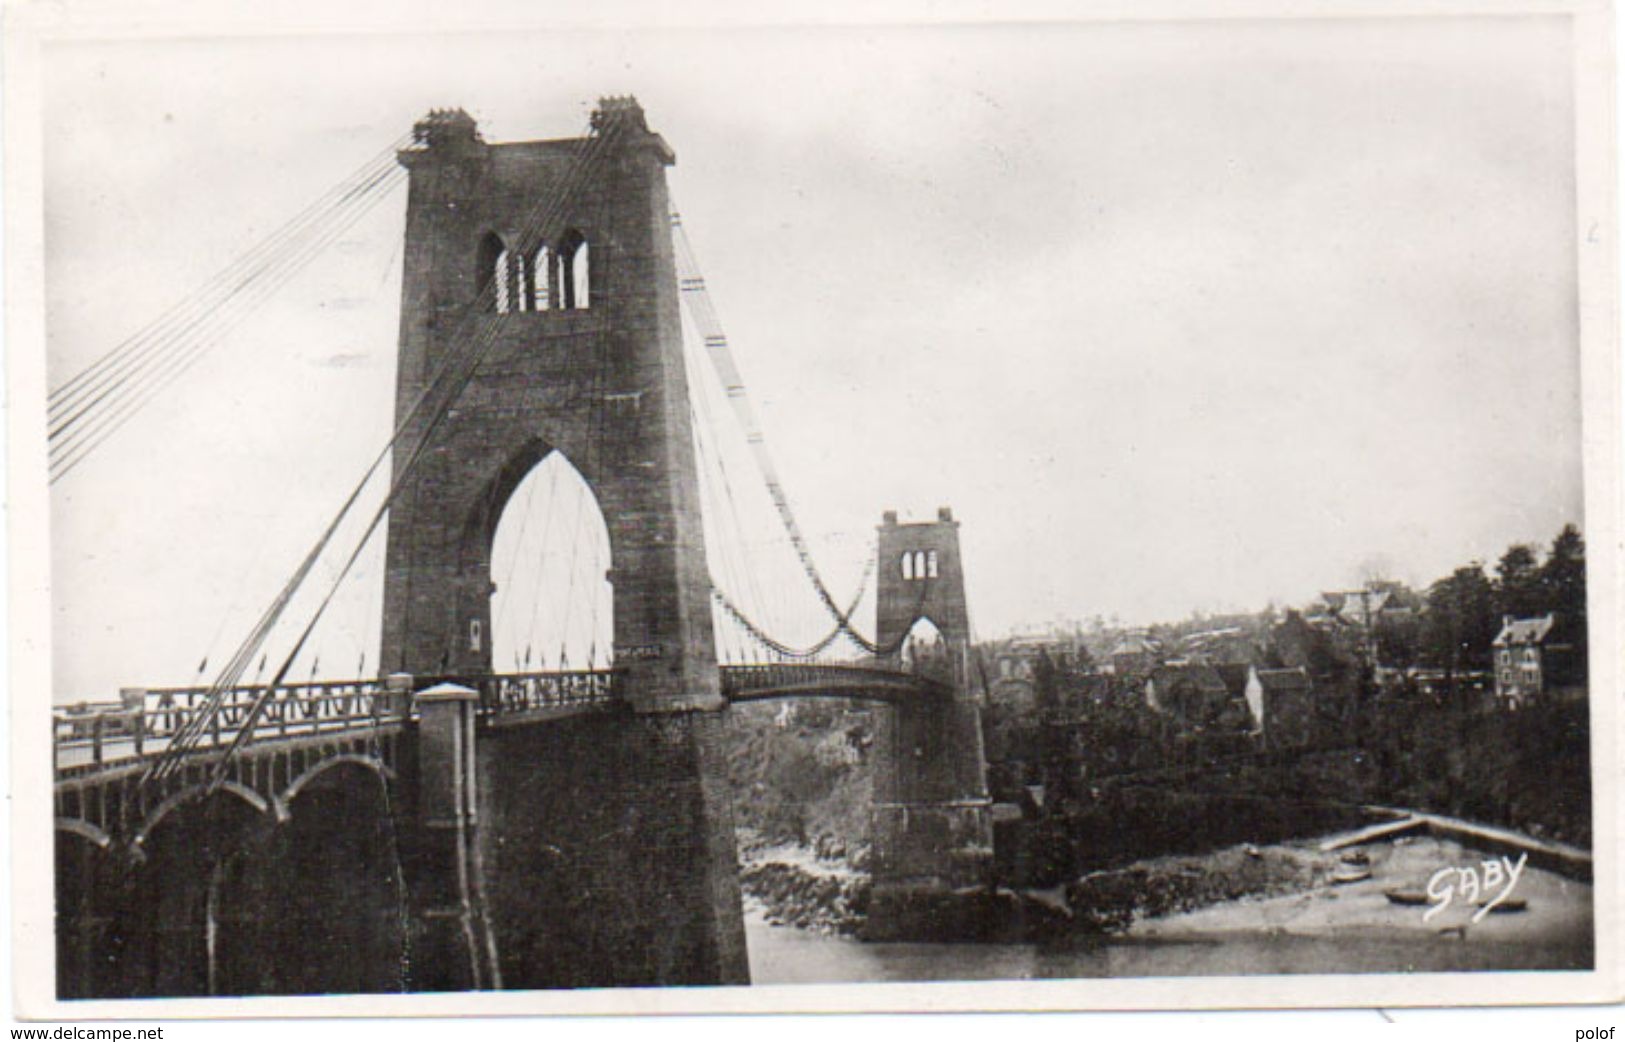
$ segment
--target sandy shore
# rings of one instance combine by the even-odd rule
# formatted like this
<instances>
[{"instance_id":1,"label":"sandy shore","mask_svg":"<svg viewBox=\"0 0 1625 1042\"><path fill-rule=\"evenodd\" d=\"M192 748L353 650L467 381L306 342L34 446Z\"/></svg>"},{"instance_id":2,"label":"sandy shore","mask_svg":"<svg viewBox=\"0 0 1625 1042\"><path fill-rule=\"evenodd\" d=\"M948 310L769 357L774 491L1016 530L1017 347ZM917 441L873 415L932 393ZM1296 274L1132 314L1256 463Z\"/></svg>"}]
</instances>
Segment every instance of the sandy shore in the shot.
<instances>
[{"instance_id":1,"label":"sandy shore","mask_svg":"<svg viewBox=\"0 0 1625 1042\"><path fill-rule=\"evenodd\" d=\"M1338 885L1321 885L1305 892L1241 900L1139 922L1130 930L1133 936L1171 940L1222 936L1240 933L1379 935L1397 938L1443 937L1478 942L1514 942L1536 944L1573 944L1592 935L1592 887L1532 866L1524 869L1511 896L1528 902L1526 911L1488 915L1475 924L1469 922L1477 908L1458 899L1452 906L1424 922L1427 906L1393 905L1383 894L1390 888L1424 890L1430 877L1441 868L1479 865L1493 856L1465 848L1455 841L1419 836L1406 841L1374 843L1357 848L1369 857L1370 880Z\"/></svg>"}]
</instances>

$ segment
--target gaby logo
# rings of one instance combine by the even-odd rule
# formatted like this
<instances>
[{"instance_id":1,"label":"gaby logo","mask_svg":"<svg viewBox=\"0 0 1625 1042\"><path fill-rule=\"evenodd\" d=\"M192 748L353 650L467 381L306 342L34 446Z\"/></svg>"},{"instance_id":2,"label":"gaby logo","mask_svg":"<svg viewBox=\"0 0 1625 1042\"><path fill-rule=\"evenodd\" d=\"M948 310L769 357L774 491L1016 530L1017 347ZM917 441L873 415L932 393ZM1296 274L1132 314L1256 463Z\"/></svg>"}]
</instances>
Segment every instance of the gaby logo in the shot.
<instances>
[{"instance_id":1,"label":"gaby logo","mask_svg":"<svg viewBox=\"0 0 1625 1042\"><path fill-rule=\"evenodd\" d=\"M1458 896L1465 902L1480 904L1469 922L1477 923L1510 896L1527 863L1528 855L1525 851L1515 863L1505 856L1464 867L1449 867L1438 870L1429 879L1426 892L1432 906L1422 915L1425 922L1448 908Z\"/></svg>"}]
</instances>

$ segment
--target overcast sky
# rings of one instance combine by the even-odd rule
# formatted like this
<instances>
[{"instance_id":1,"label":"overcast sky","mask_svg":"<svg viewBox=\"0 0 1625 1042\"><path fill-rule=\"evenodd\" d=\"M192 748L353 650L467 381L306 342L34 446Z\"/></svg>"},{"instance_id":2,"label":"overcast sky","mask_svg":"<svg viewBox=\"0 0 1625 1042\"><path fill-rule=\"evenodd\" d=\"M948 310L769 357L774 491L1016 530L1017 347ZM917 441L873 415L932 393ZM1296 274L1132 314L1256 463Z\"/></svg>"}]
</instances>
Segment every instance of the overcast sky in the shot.
<instances>
[{"instance_id":1,"label":"overcast sky","mask_svg":"<svg viewBox=\"0 0 1625 1042\"><path fill-rule=\"evenodd\" d=\"M883 509L925 517L950 504L960 519L976 628L988 637L1060 617L1150 622L1191 612L1301 602L1376 569L1418 584L1581 519L1571 41L1563 18L1371 20L233 39L61 44L47 51L45 171L50 383L60 383L206 278L437 106L467 107L492 142L576 135L598 95L635 93L679 157L670 182L798 512L839 581L853 578ZM52 492L56 698L105 696L121 683L180 681L241 638L390 430L404 197L398 193ZM374 638L360 627L328 640L345 673ZM350 611L377 614L367 559Z\"/></svg>"}]
</instances>

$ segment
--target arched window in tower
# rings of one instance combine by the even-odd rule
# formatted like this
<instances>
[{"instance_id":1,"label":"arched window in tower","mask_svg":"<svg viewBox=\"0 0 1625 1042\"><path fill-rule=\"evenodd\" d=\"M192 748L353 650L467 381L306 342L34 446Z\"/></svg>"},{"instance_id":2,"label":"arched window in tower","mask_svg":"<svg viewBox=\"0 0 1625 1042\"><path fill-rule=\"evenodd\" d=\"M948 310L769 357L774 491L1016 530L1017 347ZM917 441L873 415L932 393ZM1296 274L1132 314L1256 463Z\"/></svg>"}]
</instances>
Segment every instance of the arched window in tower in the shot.
<instances>
[{"instance_id":1,"label":"arched window in tower","mask_svg":"<svg viewBox=\"0 0 1625 1042\"><path fill-rule=\"evenodd\" d=\"M477 297L483 307L502 313L509 311L510 295L510 254L502 238L494 233L488 233L481 241L477 255L476 289Z\"/></svg>"},{"instance_id":2,"label":"arched window in tower","mask_svg":"<svg viewBox=\"0 0 1625 1042\"><path fill-rule=\"evenodd\" d=\"M511 278L512 256L505 247L497 258L494 271L495 287L495 310L500 314L507 314L512 309Z\"/></svg>"},{"instance_id":3,"label":"arched window in tower","mask_svg":"<svg viewBox=\"0 0 1625 1042\"><path fill-rule=\"evenodd\" d=\"M532 310L539 311L549 310L557 294L553 288L556 282L556 275L552 250L544 242L535 250L530 267L530 280L529 293Z\"/></svg>"},{"instance_id":4,"label":"arched window in tower","mask_svg":"<svg viewBox=\"0 0 1625 1042\"><path fill-rule=\"evenodd\" d=\"M914 556L912 552L906 552L901 555L900 566L902 578L906 581L914 579Z\"/></svg>"},{"instance_id":5,"label":"arched window in tower","mask_svg":"<svg viewBox=\"0 0 1625 1042\"><path fill-rule=\"evenodd\" d=\"M939 578L938 558L938 554L936 550L930 550L927 555L927 569L926 573L929 578Z\"/></svg>"},{"instance_id":6,"label":"arched window in tower","mask_svg":"<svg viewBox=\"0 0 1625 1042\"><path fill-rule=\"evenodd\" d=\"M584 309L589 306L590 290L590 270L589 245L585 237L578 231L571 229L562 239L558 248L559 288L559 307L566 309Z\"/></svg>"},{"instance_id":7,"label":"arched window in tower","mask_svg":"<svg viewBox=\"0 0 1625 1042\"><path fill-rule=\"evenodd\" d=\"M532 297L529 288L531 281L530 262L524 253L518 252L513 256L512 289L510 295L514 311L525 312L531 310Z\"/></svg>"}]
</instances>

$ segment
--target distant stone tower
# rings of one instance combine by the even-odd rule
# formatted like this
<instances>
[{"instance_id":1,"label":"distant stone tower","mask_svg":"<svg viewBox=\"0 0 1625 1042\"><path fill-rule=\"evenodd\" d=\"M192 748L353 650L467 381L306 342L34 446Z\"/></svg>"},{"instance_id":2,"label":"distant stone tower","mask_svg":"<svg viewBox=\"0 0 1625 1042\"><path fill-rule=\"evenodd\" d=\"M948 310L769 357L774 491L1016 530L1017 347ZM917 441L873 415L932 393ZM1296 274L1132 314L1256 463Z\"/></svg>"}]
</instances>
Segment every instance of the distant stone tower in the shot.
<instances>
[{"instance_id":1,"label":"distant stone tower","mask_svg":"<svg viewBox=\"0 0 1625 1042\"><path fill-rule=\"evenodd\" d=\"M950 644L962 647L970 642L970 629L959 540L959 522L954 519L950 508L941 507L936 522L899 524L895 510L886 512L878 530L877 643L888 649L903 638L920 618L928 618Z\"/></svg>"},{"instance_id":2,"label":"distant stone tower","mask_svg":"<svg viewBox=\"0 0 1625 1042\"><path fill-rule=\"evenodd\" d=\"M878 530L877 643L896 661L904 658L904 640L919 619L930 619L944 640L949 697L903 701L882 717L877 736L874 813L871 824L873 890L864 932L872 940L954 939L979 936L984 908L960 895L985 885L991 877L992 837L979 711L970 682L971 637L958 524L945 506L934 522L899 524L895 511L886 513ZM930 675L945 663L908 664Z\"/></svg>"},{"instance_id":3,"label":"distant stone tower","mask_svg":"<svg viewBox=\"0 0 1625 1042\"><path fill-rule=\"evenodd\" d=\"M675 155L630 98L601 101L588 138L490 145L462 110L435 112L415 126L415 144L398 157L409 172L396 414L406 433L394 460L399 474L421 434L428 440L389 515L382 658L387 671L460 678L492 672L490 552L502 509L526 474L552 452L562 452L583 476L605 517L612 558L613 658L626 711L586 720L481 730L478 753L479 841L505 985L732 983L747 977L717 668L665 172ZM479 355L478 367L444 415L416 406L450 359ZM563 865L576 889L550 894Z\"/></svg>"}]
</instances>

